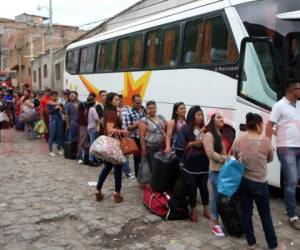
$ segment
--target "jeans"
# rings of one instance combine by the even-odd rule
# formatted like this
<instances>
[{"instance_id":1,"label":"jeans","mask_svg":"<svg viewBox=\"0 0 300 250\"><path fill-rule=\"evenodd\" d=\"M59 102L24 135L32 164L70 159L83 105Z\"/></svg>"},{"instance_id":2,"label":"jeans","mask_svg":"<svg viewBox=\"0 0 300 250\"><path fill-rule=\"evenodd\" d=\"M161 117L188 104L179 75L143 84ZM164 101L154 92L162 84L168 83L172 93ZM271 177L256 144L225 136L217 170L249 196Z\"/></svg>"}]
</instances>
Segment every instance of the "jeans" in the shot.
<instances>
[{"instance_id":1,"label":"jeans","mask_svg":"<svg viewBox=\"0 0 300 250\"><path fill-rule=\"evenodd\" d=\"M267 183L262 183L243 178L240 187L239 191L242 210L242 222L244 230L248 245L252 245L256 244L256 239L254 233L252 218L253 210L253 200L256 204L257 208L262 224L265 236L269 249L273 249L277 247L277 238L274 230L270 208L269 193Z\"/></svg>"},{"instance_id":2,"label":"jeans","mask_svg":"<svg viewBox=\"0 0 300 250\"><path fill-rule=\"evenodd\" d=\"M97 191L101 191L105 180L112 169L114 167L115 188L115 192L119 193L121 191L122 181L122 165L113 165L112 163L106 162L105 161L104 167L101 172L99 176L97 187Z\"/></svg>"},{"instance_id":3,"label":"jeans","mask_svg":"<svg viewBox=\"0 0 300 250\"><path fill-rule=\"evenodd\" d=\"M49 124L49 137L48 142L49 152L52 152L53 150L53 145L56 141L57 145L57 149L60 150L63 146L63 121L61 120L53 119L55 120L51 120Z\"/></svg>"},{"instance_id":4,"label":"jeans","mask_svg":"<svg viewBox=\"0 0 300 250\"><path fill-rule=\"evenodd\" d=\"M94 141L96 140L97 136L97 132L96 128L90 128L92 129L88 129L89 142L89 146L91 146ZM90 154L89 155L89 161L92 162L96 160L94 156Z\"/></svg>"},{"instance_id":5,"label":"jeans","mask_svg":"<svg viewBox=\"0 0 300 250\"><path fill-rule=\"evenodd\" d=\"M217 200L218 196L217 185L217 181L219 173L220 172L214 171L209 171L209 180L212 188L211 199L209 203L209 207L211 215L211 219L214 221L216 221L219 219L219 215L217 209Z\"/></svg>"},{"instance_id":6,"label":"jeans","mask_svg":"<svg viewBox=\"0 0 300 250\"><path fill-rule=\"evenodd\" d=\"M78 129L79 129L77 125L70 125L70 126L67 133L67 137L68 141L78 141Z\"/></svg>"},{"instance_id":7,"label":"jeans","mask_svg":"<svg viewBox=\"0 0 300 250\"><path fill-rule=\"evenodd\" d=\"M123 166L123 170L126 176L127 177L131 176L131 172L129 164L129 158L130 157L126 156L126 161Z\"/></svg>"},{"instance_id":8,"label":"jeans","mask_svg":"<svg viewBox=\"0 0 300 250\"><path fill-rule=\"evenodd\" d=\"M284 202L289 218L297 216L296 207L296 189L298 181L300 177L300 148L284 147L278 147L277 152L278 158L281 164L281 171L282 181L284 193Z\"/></svg>"},{"instance_id":9,"label":"jeans","mask_svg":"<svg viewBox=\"0 0 300 250\"><path fill-rule=\"evenodd\" d=\"M188 182L189 190L189 200L191 208L195 208L196 206L197 192L198 187L200 192L203 206L209 204L209 194L207 185L208 179L208 174L194 174L186 173L185 171L186 178Z\"/></svg>"}]
</instances>

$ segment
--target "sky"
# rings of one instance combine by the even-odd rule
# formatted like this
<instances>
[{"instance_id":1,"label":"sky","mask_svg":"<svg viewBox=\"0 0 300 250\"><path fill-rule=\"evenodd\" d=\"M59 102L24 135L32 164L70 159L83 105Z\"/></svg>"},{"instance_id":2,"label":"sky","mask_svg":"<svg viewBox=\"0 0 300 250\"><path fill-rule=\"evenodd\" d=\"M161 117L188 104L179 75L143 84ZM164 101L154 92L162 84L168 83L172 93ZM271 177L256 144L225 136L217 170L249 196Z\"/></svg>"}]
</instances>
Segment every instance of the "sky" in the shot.
<instances>
[{"instance_id":1,"label":"sky","mask_svg":"<svg viewBox=\"0 0 300 250\"><path fill-rule=\"evenodd\" d=\"M52 0L53 12L53 23L58 24L79 26L83 29L91 28L97 24L95 24L88 26L81 26L92 22L105 19L110 17L125 9L140 0ZM0 9L0 17L14 19L15 16L24 13L44 16L49 17L49 12L47 8L49 5L49 0L8 0ZM42 7L40 11L38 11L38 6Z\"/></svg>"}]
</instances>

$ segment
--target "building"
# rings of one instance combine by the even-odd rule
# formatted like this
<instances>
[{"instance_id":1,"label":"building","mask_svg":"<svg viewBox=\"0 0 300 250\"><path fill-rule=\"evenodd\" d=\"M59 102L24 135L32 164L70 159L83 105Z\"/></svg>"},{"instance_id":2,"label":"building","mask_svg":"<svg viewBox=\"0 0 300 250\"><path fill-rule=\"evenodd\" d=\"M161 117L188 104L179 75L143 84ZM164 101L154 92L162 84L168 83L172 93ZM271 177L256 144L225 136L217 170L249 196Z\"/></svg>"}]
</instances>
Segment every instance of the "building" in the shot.
<instances>
[{"instance_id":1,"label":"building","mask_svg":"<svg viewBox=\"0 0 300 250\"><path fill-rule=\"evenodd\" d=\"M0 43L1 47L0 54L1 58L0 61L1 63L0 68L6 71L16 71L17 84L24 83L32 84L32 80L34 77L34 73L31 64L33 60L47 53L49 49L49 31L48 24L44 22L49 18L24 13L23 14L16 16L14 20L4 18L0 18ZM61 25L53 25L53 48L56 49L60 48L68 44L73 40L85 33L77 27ZM43 85L44 80L47 76L49 71L48 66L43 65L41 71L40 76L36 73L36 78L40 87Z\"/></svg>"}]
</instances>

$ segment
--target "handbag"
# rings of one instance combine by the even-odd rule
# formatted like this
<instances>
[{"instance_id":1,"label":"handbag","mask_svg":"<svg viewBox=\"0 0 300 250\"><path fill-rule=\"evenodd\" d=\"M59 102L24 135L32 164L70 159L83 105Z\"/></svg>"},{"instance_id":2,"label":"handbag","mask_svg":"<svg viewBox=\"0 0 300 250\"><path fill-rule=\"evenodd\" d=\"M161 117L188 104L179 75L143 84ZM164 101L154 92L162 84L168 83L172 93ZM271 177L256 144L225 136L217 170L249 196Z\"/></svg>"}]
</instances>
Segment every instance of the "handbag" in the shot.
<instances>
[{"instance_id":1,"label":"handbag","mask_svg":"<svg viewBox=\"0 0 300 250\"><path fill-rule=\"evenodd\" d=\"M125 163L126 159L121 149L119 140L108 136L103 135L99 137L93 142L93 143L90 148L90 153L95 156L100 158L105 161L109 162L115 165L120 165Z\"/></svg>"},{"instance_id":2,"label":"handbag","mask_svg":"<svg viewBox=\"0 0 300 250\"><path fill-rule=\"evenodd\" d=\"M39 118L39 114L35 111L37 110L32 109L32 110L26 112L22 112L19 117L19 118L22 123L33 122L38 120Z\"/></svg>"},{"instance_id":3,"label":"handbag","mask_svg":"<svg viewBox=\"0 0 300 250\"><path fill-rule=\"evenodd\" d=\"M151 179L151 175L150 168L149 164L146 158L143 157L139 166L138 177L137 175L137 180L139 183L144 185L145 184L149 183Z\"/></svg>"},{"instance_id":4,"label":"handbag","mask_svg":"<svg viewBox=\"0 0 300 250\"><path fill-rule=\"evenodd\" d=\"M125 155L135 154L135 153L139 152L139 149L134 139L129 137L125 137L120 139L120 146L123 153Z\"/></svg>"},{"instance_id":5,"label":"handbag","mask_svg":"<svg viewBox=\"0 0 300 250\"><path fill-rule=\"evenodd\" d=\"M219 173L217 183L217 188L218 192L226 196L227 196L231 197L234 193L235 194L238 189L244 174L245 169L242 163L241 163L233 157L229 157L222 166Z\"/></svg>"}]
</instances>

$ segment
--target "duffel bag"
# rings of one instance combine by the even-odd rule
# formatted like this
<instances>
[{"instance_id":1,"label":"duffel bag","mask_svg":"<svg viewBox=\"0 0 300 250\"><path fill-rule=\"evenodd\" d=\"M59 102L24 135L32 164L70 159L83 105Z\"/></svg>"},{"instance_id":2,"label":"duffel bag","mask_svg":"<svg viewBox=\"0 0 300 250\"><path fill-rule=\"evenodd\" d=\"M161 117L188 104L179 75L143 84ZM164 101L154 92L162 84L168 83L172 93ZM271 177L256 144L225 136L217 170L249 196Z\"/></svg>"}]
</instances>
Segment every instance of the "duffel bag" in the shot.
<instances>
[{"instance_id":1,"label":"duffel bag","mask_svg":"<svg viewBox=\"0 0 300 250\"><path fill-rule=\"evenodd\" d=\"M241 219L241 208L239 200L238 200L236 195L231 196L231 197L220 194L219 193L217 200L217 209L225 229L228 234L232 236L236 236L240 237L243 233L243 229Z\"/></svg>"},{"instance_id":2,"label":"duffel bag","mask_svg":"<svg viewBox=\"0 0 300 250\"><path fill-rule=\"evenodd\" d=\"M188 200L186 197L182 199L176 199L173 197L172 196L168 203L169 211L165 218L167 220L184 220L189 219L189 214L188 204Z\"/></svg>"},{"instance_id":3,"label":"duffel bag","mask_svg":"<svg viewBox=\"0 0 300 250\"><path fill-rule=\"evenodd\" d=\"M22 112L19 117L19 118L22 123L33 122L39 120L39 114L35 111L37 110L32 109L32 110L26 112Z\"/></svg>"},{"instance_id":4,"label":"duffel bag","mask_svg":"<svg viewBox=\"0 0 300 250\"><path fill-rule=\"evenodd\" d=\"M168 215L169 211L168 203L170 199L170 196L167 194L160 193L153 191L150 185L146 185L145 189L144 190L144 204L152 213L164 218Z\"/></svg>"},{"instance_id":5,"label":"duffel bag","mask_svg":"<svg viewBox=\"0 0 300 250\"><path fill-rule=\"evenodd\" d=\"M154 157L152 168L151 186L154 191L162 193L167 192L173 189L174 184L179 175L179 163L178 159L174 153L166 154L162 152L157 152Z\"/></svg>"},{"instance_id":6,"label":"duffel bag","mask_svg":"<svg viewBox=\"0 0 300 250\"><path fill-rule=\"evenodd\" d=\"M126 163L126 159L122 152L121 147L120 149L120 144L119 140L116 139L108 136L103 135L99 137L93 142L93 143L90 148L90 153L96 157L100 158L105 161L109 162L117 165Z\"/></svg>"}]
</instances>

